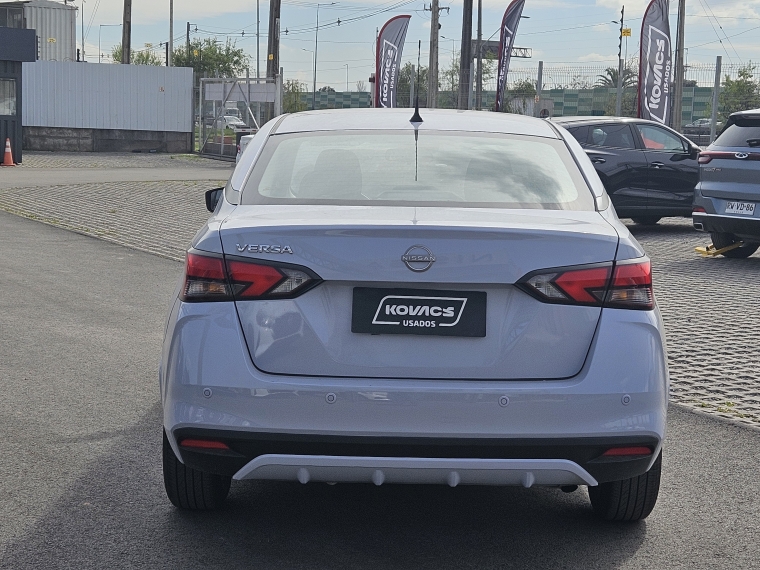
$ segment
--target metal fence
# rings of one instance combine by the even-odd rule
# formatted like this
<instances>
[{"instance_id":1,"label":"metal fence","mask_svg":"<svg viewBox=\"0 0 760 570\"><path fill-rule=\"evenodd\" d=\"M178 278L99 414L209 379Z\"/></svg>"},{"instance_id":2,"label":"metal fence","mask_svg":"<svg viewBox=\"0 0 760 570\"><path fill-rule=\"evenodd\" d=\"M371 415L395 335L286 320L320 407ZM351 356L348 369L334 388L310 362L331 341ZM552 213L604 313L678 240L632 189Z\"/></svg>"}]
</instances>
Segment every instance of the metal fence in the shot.
<instances>
[{"instance_id":1,"label":"metal fence","mask_svg":"<svg viewBox=\"0 0 760 570\"><path fill-rule=\"evenodd\" d=\"M262 78L201 78L195 118L198 136L197 148L200 154L214 157L235 158L237 150L237 145L241 136L257 132L260 126L283 112L283 99L281 74L272 79Z\"/></svg>"}]
</instances>

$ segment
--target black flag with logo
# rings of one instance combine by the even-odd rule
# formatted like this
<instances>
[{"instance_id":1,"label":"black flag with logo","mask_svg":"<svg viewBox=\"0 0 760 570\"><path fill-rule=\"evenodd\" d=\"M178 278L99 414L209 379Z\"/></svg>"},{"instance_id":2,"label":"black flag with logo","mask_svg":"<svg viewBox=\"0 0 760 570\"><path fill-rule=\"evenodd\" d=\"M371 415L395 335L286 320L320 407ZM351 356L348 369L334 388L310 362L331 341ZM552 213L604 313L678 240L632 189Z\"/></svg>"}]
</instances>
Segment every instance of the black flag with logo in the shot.
<instances>
[{"instance_id":1,"label":"black flag with logo","mask_svg":"<svg viewBox=\"0 0 760 570\"><path fill-rule=\"evenodd\" d=\"M390 19L380 31L377 42L375 93L375 106L393 108L397 106L396 94L403 47L411 15L401 15Z\"/></svg>"},{"instance_id":2,"label":"black flag with logo","mask_svg":"<svg viewBox=\"0 0 760 570\"><path fill-rule=\"evenodd\" d=\"M672 58L669 22L669 0L652 0L645 13L642 25L640 48L640 62L638 82L638 117L646 119L656 121L667 126L670 122L671 108L671 80Z\"/></svg>"},{"instance_id":3,"label":"black flag with logo","mask_svg":"<svg viewBox=\"0 0 760 570\"><path fill-rule=\"evenodd\" d=\"M496 101L496 111L500 112L504 110L504 93L512 50L517 29L524 6L525 0L513 0L505 12L501 27L498 67Z\"/></svg>"}]
</instances>

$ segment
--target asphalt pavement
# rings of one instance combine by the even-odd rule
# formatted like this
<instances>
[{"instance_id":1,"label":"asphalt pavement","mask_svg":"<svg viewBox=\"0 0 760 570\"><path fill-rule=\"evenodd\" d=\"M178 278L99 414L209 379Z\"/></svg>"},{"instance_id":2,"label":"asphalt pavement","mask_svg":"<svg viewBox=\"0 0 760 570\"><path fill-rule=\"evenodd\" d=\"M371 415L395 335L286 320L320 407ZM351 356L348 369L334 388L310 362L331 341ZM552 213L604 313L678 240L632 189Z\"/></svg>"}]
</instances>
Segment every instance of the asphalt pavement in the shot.
<instances>
[{"instance_id":1,"label":"asphalt pavement","mask_svg":"<svg viewBox=\"0 0 760 570\"><path fill-rule=\"evenodd\" d=\"M160 462L161 414L158 400L157 369L166 312L181 266L178 262L0 212L0 484L0 568L183 568L367 568L549 568L553 569L760 568L759 432L671 407L660 499L651 517L637 524L609 524L593 517L584 488L567 495L556 489L340 485L234 482L226 508L215 513L186 513L174 509L164 495Z\"/></svg>"}]
</instances>

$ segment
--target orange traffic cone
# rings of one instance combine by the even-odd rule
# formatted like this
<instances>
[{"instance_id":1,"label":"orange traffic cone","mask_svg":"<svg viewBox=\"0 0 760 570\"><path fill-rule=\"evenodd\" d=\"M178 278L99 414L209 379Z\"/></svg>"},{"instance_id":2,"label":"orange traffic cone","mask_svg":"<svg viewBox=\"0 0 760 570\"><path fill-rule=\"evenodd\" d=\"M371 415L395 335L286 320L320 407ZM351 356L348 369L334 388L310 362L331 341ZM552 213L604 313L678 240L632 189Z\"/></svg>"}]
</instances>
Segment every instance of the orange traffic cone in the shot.
<instances>
[{"instance_id":1,"label":"orange traffic cone","mask_svg":"<svg viewBox=\"0 0 760 570\"><path fill-rule=\"evenodd\" d=\"M6 143L4 157L2 164L0 166L15 166L13 159L11 147L9 138L6 138Z\"/></svg>"}]
</instances>

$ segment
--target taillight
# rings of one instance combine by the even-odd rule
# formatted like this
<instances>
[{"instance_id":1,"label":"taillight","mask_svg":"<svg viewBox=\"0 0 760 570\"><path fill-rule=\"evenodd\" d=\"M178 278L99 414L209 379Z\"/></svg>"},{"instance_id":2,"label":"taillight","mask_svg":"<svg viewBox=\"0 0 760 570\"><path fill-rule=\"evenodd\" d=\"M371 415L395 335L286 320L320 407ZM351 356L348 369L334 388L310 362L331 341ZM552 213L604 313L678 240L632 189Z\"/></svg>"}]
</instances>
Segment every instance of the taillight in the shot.
<instances>
[{"instance_id":1,"label":"taillight","mask_svg":"<svg viewBox=\"0 0 760 570\"><path fill-rule=\"evenodd\" d=\"M648 310L654 308L654 300L651 273L651 263L647 258L645 261L635 260L616 263L610 288L606 296L605 306L616 308L635 309L641 309Z\"/></svg>"},{"instance_id":2,"label":"taillight","mask_svg":"<svg viewBox=\"0 0 760 570\"><path fill-rule=\"evenodd\" d=\"M693 213L706 213L706 209L702 206L693 206Z\"/></svg>"},{"instance_id":3,"label":"taillight","mask_svg":"<svg viewBox=\"0 0 760 570\"><path fill-rule=\"evenodd\" d=\"M698 155L698 164L705 164L709 163L712 159L713 158L710 153L702 152Z\"/></svg>"},{"instance_id":4,"label":"taillight","mask_svg":"<svg viewBox=\"0 0 760 570\"><path fill-rule=\"evenodd\" d=\"M196 302L288 298L297 296L319 283L321 278L307 269L287 264L279 264L239 258L226 258L189 252L187 255L185 281L180 297L183 301Z\"/></svg>"},{"instance_id":5,"label":"taillight","mask_svg":"<svg viewBox=\"0 0 760 570\"><path fill-rule=\"evenodd\" d=\"M564 304L647 310L654 308L650 261L645 259L615 263L606 263L533 272L517 282L517 286L542 302Z\"/></svg>"},{"instance_id":6,"label":"taillight","mask_svg":"<svg viewBox=\"0 0 760 570\"><path fill-rule=\"evenodd\" d=\"M219 257L214 257L188 252L186 260L185 275L185 280L180 297L183 301L225 301L232 300L231 291L226 276L223 259Z\"/></svg>"}]
</instances>

